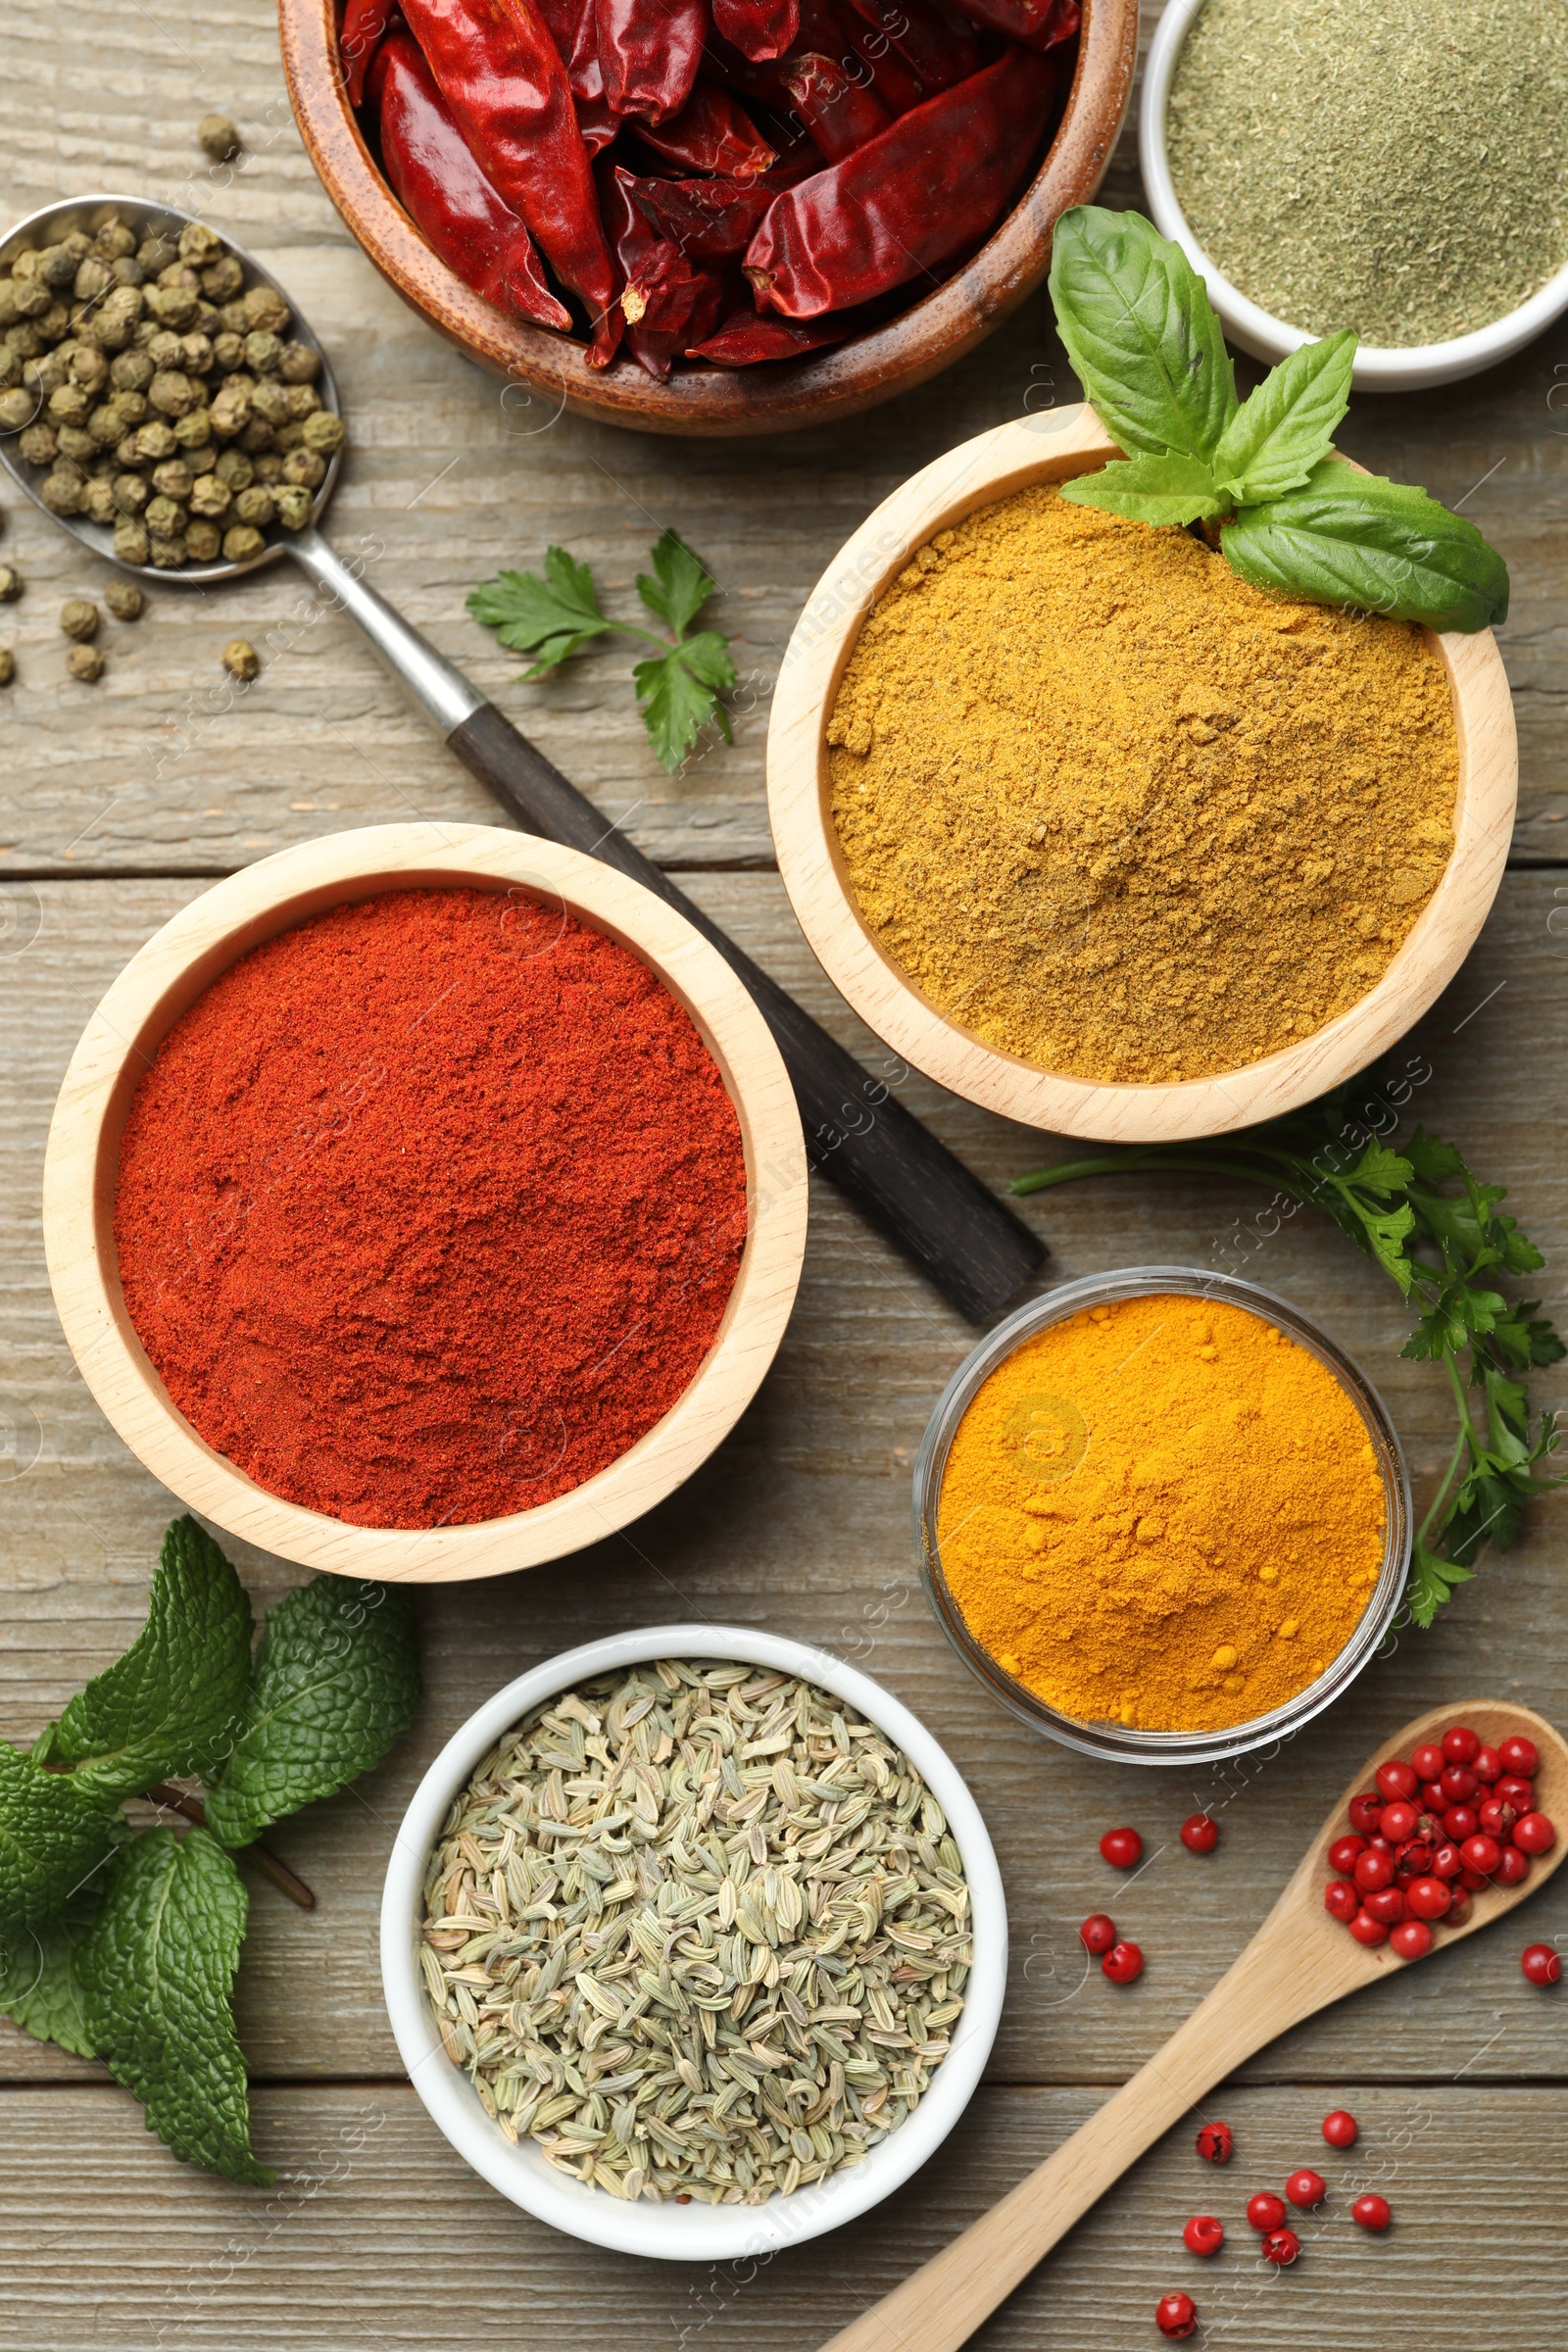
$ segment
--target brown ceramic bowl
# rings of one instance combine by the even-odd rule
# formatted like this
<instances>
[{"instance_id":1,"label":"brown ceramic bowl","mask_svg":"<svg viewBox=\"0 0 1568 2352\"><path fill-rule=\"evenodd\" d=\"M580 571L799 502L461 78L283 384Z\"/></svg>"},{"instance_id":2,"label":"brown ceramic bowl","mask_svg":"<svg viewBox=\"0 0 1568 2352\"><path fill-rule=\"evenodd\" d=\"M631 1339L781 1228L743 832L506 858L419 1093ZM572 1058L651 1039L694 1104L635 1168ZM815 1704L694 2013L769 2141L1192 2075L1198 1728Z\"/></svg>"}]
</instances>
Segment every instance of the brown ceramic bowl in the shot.
<instances>
[{"instance_id":1,"label":"brown ceramic bowl","mask_svg":"<svg viewBox=\"0 0 1568 2352\"><path fill-rule=\"evenodd\" d=\"M1049 268L1053 225L1063 212L1094 197L1106 169L1129 102L1138 29L1138 0L1086 0L1075 73L1065 112L1044 162L1020 199L978 254L938 289L891 320L816 355L744 369L677 368L662 385L625 357L603 374L588 368L581 344L498 311L466 286L430 250L384 181L346 98L337 53L334 0L278 0L282 58L293 108L309 154L332 201L367 255L405 299L465 354L553 405L608 422L663 433L736 436L783 431L862 411L927 380L979 343L1041 283Z\"/></svg>"}]
</instances>

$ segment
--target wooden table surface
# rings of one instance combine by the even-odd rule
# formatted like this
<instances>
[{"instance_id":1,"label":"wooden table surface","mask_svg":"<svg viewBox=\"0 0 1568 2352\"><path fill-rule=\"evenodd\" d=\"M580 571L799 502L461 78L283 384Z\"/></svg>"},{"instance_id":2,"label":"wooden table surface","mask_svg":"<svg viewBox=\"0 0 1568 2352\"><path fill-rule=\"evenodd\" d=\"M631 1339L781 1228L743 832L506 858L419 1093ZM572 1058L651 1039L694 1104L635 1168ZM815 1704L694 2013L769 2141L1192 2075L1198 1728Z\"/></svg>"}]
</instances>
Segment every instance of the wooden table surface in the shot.
<instances>
[{"instance_id":1,"label":"wooden table surface","mask_svg":"<svg viewBox=\"0 0 1568 2352\"><path fill-rule=\"evenodd\" d=\"M307 1917L256 1880L238 2004L270 2197L176 2165L103 2073L0 2024L0 2345L2 2352L488 2346L498 2338L598 2350L623 2327L642 2344L808 2352L1038 2161L1172 2031L1250 1935L1346 1776L1391 1728L1444 1697L1513 1694L1567 1720L1568 1602L1558 1578L1568 1501L1539 1507L1523 1544L1461 1590L1432 1635L1402 1631L1347 1700L1281 1753L1196 1778L1087 1763L1000 1715L947 1649L918 1594L908 1528L908 1469L933 1398L974 1337L823 1185L793 1326L754 1410L697 1480L624 1537L549 1572L421 1594L427 1697L416 1728L376 1775L276 1836L321 1899ZM435 2132L401 2075L377 1989L375 1902L393 1826L435 1746L504 1679L590 1634L680 1617L784 1629L851 1655L915 1708L959 1761L991 1824L1007 1886L1014 1955L1007 2009L987 2081L956 2136L906 2191L864 2221L760 2267L692 2268L619 2260L555 2234L482 2186ZM400 306L346 236L306 164L288 114L268 0L191 0L183 9L13 0L0 80L0 219L88 190L168 196L248 242L296 295L332 354L353 433L330 533L381 588L848 1043L868 1046L812 964L772 871L761 776L768 689L796 614L836 547L897 481L955 440L1077 393L1041 297L961 367L907 399L842 427L751 445L640 438L515 405ZM139 625L106 624L109 672L96 688L67 681L57 606L109 576L9 492L3 552L28 585L0 627L19 655L0 759L0 1733L24 1741L133 1637L171 1498L127 1455L75 1377L50 1303L37 1216L43 1135L67 1057L97 997L135 947L213 876L320 831L408 817L491 819L483 795L405 707L346 619L308 616L287 571L209 594L159 589ZM1466 2346L1527 2352L1560 2340L1568 2143L1563 2000L1525 1985L1516 1957L1528 1936L1568 1936L1568 1873L1525 1918L1323 2016L1264 2053L1207 2108L1233 2122L1241 2152L1228 2175L1200 2166L1185 2127L1132 2175L990 2326L987 2343L1071 2352L1154 2341L1152 2303L1177 2284L1200 2295L1208 2338L1250 2347ZM1549 1258L1542 1288L1560 1322L1568 1207L1559 1096L1568 972L1562 731L1568 697L1568 326L1496 371L1446 391L1354 403L1343 446L1472 514L1510 562L1515 609L1500 639L1518 703L1523 791L1514 858L1484 938L1416 1041L1433 1066L1418 1110L1495 1180ZM745 686L736 738L667 779L644 747L620 652L593 654L547 686L527 688L463 611L466 589L504 564L534 566L553 538L593 562L617 612L654 535L672 521L711 563ZM1448 1441L1445 1384L1397 1354L1407 1322L1394 1295L1337 1233L1302 1219L1255 1249L1254 1275L1321 1317L1383 1388L1424 1491ZM1250 1203L1214 1188L1120 1179L1032 1203L1054 1280L1143 1260L1209 1262ZM1318 2119L1338 2103L1360 2113L1362 2171L1389 2183L1398 2226L1380 2243L1349 2227L1341 2197L1291 2275L1267 2273L1240 2217L1246 2194L1323 2155ZM994 1185L1063 1149L910 1082L907 1099ZM1130 1990L1085 1974L1075 1923L1107 1899L1150 1962ZM1135 1884L1110 1884L1096 1839L1123 1818L1142 1825L1153 1858ZM241 123L248 153L235 173L208 172L192 131L214 106ZM1208 2208L1234 2224L1227 2253L1201 2269L1179 2245L1187 2215ZM263 647L268 667L248 694L231 693L217 655L236 632ZM1222 1812L1220 1850L1195 1860L1173 1833L1195 1805ZM286 1563L251 1553L237 1563L264 1601L298 1578ZM1139 202L1130 124L1108 192Z\"/></svg>"}]
</instances>

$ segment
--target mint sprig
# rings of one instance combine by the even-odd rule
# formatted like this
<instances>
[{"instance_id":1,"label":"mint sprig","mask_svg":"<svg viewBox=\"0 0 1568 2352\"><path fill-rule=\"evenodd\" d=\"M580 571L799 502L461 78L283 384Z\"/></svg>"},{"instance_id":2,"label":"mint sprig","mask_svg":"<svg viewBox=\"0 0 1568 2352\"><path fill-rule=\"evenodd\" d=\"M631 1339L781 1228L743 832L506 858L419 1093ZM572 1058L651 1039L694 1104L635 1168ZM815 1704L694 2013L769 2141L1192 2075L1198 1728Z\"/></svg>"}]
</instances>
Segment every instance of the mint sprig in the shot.
<instances>
[{"instance_id":1,"label":"mint sprig","mask_svg":"<svg viewBox=\"0 0 1568 2352\"><path fill-rule=\"evenodd\" d=\"M86 2056L101 2056L146 2105L149 2124L176 2153L242 2181L267 2181L249 2147L245 2072L228 2003L246 1920L246 1893L225 1845L248 1846L264 1826L334 1791L377 1762L411 1720L420 1692L412 1601L404 1590L322 1577L283 1597L269 1614L253 1666L251 1605L220 1547L189 1517L167 1531L142 1631L127 1652L87 1687L25 1753L0 1740L0 2011L32 2034ZM161 1785L170 1776L206 1781L211 1828L132 1834L120 1802L141 1789L202 1822L201 1801ZM264 1850L258 1857L308 1902L296 1880Z\"/></svg>"},{"instance_id":2,"label":"mint sprig","mask_svg":"<svg viewBox=\"0 0 1568 2352\"><path fill-rule=\"evenodd\" d=\"M1560 1443L1555 1415L1544 1410L1533 1426L1525 1375L1563 1359L1565 1348L1535 1300L1512 1301L1495 1285L1534 1272L1544 1264L1540 1250L1501 1208L1505 1188L1478 1183L1453 1146L1418 1128L1396 1146L1380 1137L1392 1102L1409 1099L1402 1073L1375 1072L1300 1111L1225 1139L1188 1145L1130 1148L1042 1169L1009 1185L1013 1195L1034 1193L1088 1176L1159 1172L1260 1184L1274 1192L1276 1208L1294 1200L1321 1208L1422 1310L1401 1354L1444 1366L1458 1425L1450 1458L1415 1536L1407 1598L1416 1624L1428 1628L1454 1586L1470 1578L1481 1543L1510 1546L1530 1501L1558 1481L1537 1475Z\"/></svg>"},{"instance_id":3,"label":"mint sprig","mask_svg":"<svg viewBox=\"0 0 1568 2352\"><path fill-rule=\"evenodd\" d=\"M270 1611L257 1657L243 1729L221 1768L206 1785L207 1825L223 1845L243 1847L273 1822L332 1793L374 1764L413 1720L420 1695L416 1637L412 1599L406 1590L322 1576L287 1594Z\"/></svg>"},{"instance_id":4,"label":"mint sprig","mask_svg":"<svg viewBox=\"0 0 1568 2352\"><path fill-rule=\"evenodd\" d=\"M88 2037L117 2079L145 2105L148 2125L177 2156L238 2180L267 2185L273 2176L259 2165L250 2147L246 2070L231 2019L230 1996L246 1924L248 1898L231 1857L205 1831L157 1828L132 1841L114 1861L100 1910L78 1955Z\"/></svg>"},{"instance_id":5,"label":"mint sprig","mask_svg":"<svg viewBox=\"0 0 1568 2352\"><path fill-rule=\"evenodd\" d=\"M1476 527L1416 488L1365 474L1333 457L1333 435L1348 405L1356 338L1348 329L1297 349L1239 407L1220 324L1186 255L1140 215L1088 206L1069 210L1056 224L1050 283L1059 333L1088 399L1128 458L1061 484L1062 498L1158 527L1224 521L1218 545L1235 571L1253 585L1298 599L1423 622L1435 629L1472 633L1507 618L1509 588L1506 566Z\"/></svg>"},{"instance_id":6,"label":"mint sprig","mask_svg":"<svg viewBox=\"0 0 1568 2352\"><path fill-rule=\"evenodd\" d=\"M519 682L535 682L605 634L623 633L658 649L633 666L634 687L650 741L665 769L673 773L691 752L704 725L712 723L726 742L732 740L731 721L720 696L734 689L736 676L728 639L715 630L687 634L717 583L673 529L665 529L651 552L652 574L640 573L634 583L643 606L674 633L670 640L636 624L612 619L601 611L592 569L556 545L548 548L543 575L507 569L469 594L466 609L508 648L535 657Z\"/></svg>"}]
</instances>

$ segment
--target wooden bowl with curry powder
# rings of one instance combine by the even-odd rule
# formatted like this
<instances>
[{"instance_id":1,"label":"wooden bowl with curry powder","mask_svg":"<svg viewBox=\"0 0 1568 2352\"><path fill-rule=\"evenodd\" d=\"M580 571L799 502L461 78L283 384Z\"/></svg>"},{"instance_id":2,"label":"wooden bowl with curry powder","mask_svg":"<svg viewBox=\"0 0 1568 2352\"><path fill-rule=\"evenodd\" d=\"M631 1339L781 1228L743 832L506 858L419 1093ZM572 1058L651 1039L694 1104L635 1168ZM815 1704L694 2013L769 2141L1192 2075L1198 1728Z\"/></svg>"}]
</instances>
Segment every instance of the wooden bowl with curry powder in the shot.
<instances>
[{"instance_id":1,"label":"wooden bowl with curry powder","mask_svg":"<svg viewBox=\"0 0 1568 2352\"><path fill-rule=\"evenodd\" d=\"M1326 1331L1287 1300L1241 1279L1177 1265L1142 1265L1066 1284L1010 1314L959 1365L932 1413L913 1470L914 1532L926 1596L948 1640L995 1699L1041 1732L1085 1753L1150 1764L1196 1765L1249 1752L1297 1731L1335 1700L1378 1652L1405 1589L1414 1527L1407 1471L1392 1420L1372 1384Z\"/></svg>"},{"instance_id":2,"label":"wooden bowl with curry powder","mask_svg":"<svg viewBox=\"0 0 1568 2352\"><path fill-rule=\"evenodd\" d=\"M1518 754L1509 689L1493 634L1449 635L1262 596L1195 540L1039 498L1016 507L1073 518L1071 547L1098 532L1121 565L1076 581L1082 634L1062 640L1080 666L1072 710L1045 697L1027 620L983 639L960 594L958 560L980 547L988 591L1009 576L1001 504L1094 470L1120 454L1087 404L1028 416L960 445L916 474L870 514L819 581L793 634L775 690L768 741L768 808L783 880L804 932L835 987L895 1053L957 1095L1026 1126L1122 1144L1155 1144L1221 1134L1285 1114L1366 1069L1433 1004L1476 941L1502 876L1515 810ZM1279 679L1236 690L1204 673L1201 651L1181 680L1182 613L1151 656L1128 633L1129 533L1151 542L1150 569L1178 576L1215 669L1243 650L1243 630L1280 633ZM841 691L884 718L892 689L858 686L861 631L875 615L874 657L906 691L885 731L836 710ZM1152 740L1140 792L1097 795L1101 741L1106 772L1141 727ZM1214 847L1168 887L1193 810ZM1317 664L1340 698L1327 731L1300 683ZM1033 543L1028 589L1060 594L1046 534ZM922 574L941 569L957 529L949 589L926 616ZM1299 936L1332 943L1321 956L1298 955L1279 912L1303 907ZM1250 794L1244 760L1272 762L1272 800ZM1020 720L1016 680L1025 670L1033 717ZM1075 758L1076 804L1055 780ZM885 794L860 819L857 791ZM948 840L968 859L944 866Z\"/></svg>"}]
</instances>

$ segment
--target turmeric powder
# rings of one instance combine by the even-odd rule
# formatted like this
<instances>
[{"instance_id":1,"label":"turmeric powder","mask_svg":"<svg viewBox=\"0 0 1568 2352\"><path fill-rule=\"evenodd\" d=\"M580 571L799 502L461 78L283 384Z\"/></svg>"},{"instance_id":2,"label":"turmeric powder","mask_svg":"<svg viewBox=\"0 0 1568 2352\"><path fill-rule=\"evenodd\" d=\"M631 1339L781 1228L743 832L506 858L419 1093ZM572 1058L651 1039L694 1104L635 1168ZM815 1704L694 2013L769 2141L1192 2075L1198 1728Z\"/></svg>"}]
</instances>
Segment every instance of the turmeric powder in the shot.
<instances>
[{"instance_id":1,"label":"turmeric powder","mask_svg":"<svg viewBox=\"0 0 1568 2352\"><path fill-rule=\"evenodd\" d=\"M943 1477L937 1527L942 1575L974 1640L1044 1702L1076 1718L1158 1731L1217 1730L1263 1716L1314 1681L1349 1640L1381 1574L1388 1513L1383 1482L1367 1429L1351 1397L1319 1358L1250 1311L1198 1298L1158 1293L1084 1310L1024 1342L982 1385L956 1430Z\"/></svg>"},{"instance_id":2,"label":"turmeric powder","mask_svg":"<svg viewBox=\"0 0 1568 2352\"><path fill-rule=\"evenodd\" d=\"M833 816L858 907L878 943L935 1004L986 1043L1054 1072L1125 1083L1173 1082L1245 1066L1322 1028L1380 980L1440 880L1451 852L1459 756L1446 669L1427 633L1414 623L1357 616L1255 590L1199 539L1068 504L1043 486L1005 497L921 548L863 625L828 723Z\"/></svg>"}]
</instances>

